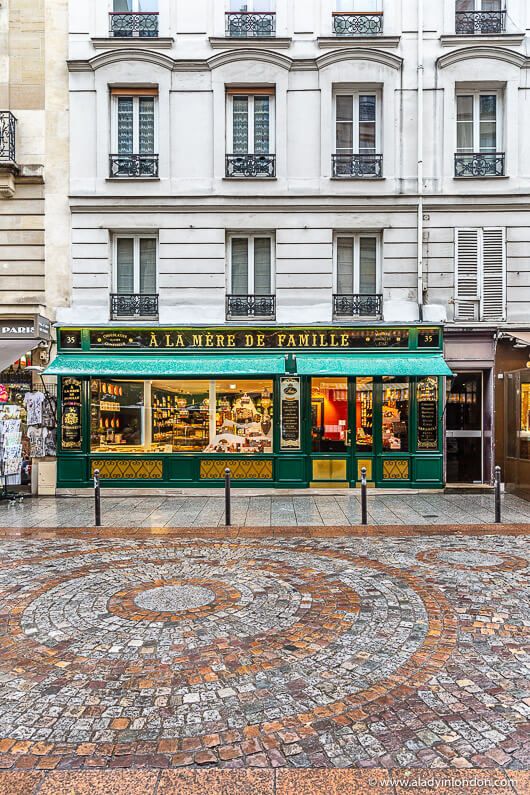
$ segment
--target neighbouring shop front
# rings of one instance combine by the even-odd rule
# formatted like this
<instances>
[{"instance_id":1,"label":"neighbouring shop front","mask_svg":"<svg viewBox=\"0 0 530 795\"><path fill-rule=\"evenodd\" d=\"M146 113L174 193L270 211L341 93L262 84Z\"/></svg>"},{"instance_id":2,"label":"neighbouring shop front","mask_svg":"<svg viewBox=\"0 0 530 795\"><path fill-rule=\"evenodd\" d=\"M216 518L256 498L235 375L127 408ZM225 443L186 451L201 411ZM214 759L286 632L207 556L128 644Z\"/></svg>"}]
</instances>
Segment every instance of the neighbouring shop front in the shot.
<instances>
[{"instance_id":1,"label":"neighbouring shop front","mask_svg":"<svg viewBox=\"0 0 530 795\"><path fill-rule=\"evenodd\" d=\"M293 488L320 486L351 487L359 483L362 467L366 467L370 483L384 487L442 488L443 484L443 411L444 377L452 374L442 356L442 328L420 326L308 328L159 328L59 328L57 357L46 372L59 377L60 419L57 484L60 489L91 486L94 469L100 469L103 486L206 487L222 485L225 468L229 466L236 485Z\"/></svg>"},{"instance_id":2,"label":"neighbouring shop front","mask_svg":"<svg viewBox=\"0 0 530 795\"><path fill-rule=\"evenodd\" d=\"M530 500L530 330L514 331L502 332L498 340L496 364L498 384L496 408L497 420L497 462L501 468L506 491Z\"/></svg>"}]
</instances>

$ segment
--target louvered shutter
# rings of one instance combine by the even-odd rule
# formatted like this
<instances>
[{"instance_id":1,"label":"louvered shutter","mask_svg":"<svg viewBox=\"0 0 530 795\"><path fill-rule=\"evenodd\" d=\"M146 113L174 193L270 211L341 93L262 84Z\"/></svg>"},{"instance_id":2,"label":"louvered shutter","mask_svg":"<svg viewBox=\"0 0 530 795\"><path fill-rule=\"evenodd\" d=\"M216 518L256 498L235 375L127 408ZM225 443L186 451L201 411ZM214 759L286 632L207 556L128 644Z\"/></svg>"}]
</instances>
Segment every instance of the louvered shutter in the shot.
<instances>
[{"instance_id":1,"label":"louvered shutter","mask_svg":"<svg viewBox=\"0 0 530 795\"><path fill-rule=\"evenodd\" d=\"M481 320L488 321L494 321L503 320L505 316L505 228L483 228L483 247L482 291L481 312Z\"/></svg>"},{"instance_id":2,"label":"louvered shutter","mask_svg":"<svg viewBox=\"0 0 530 795\"><path fill-rule=\"evenodd\" d=\"M462 320L478 320L479 294L479 257L480 229L457 229L455 243L456 296L456 307L455 318Z\"/></svg>"}]
</instances>

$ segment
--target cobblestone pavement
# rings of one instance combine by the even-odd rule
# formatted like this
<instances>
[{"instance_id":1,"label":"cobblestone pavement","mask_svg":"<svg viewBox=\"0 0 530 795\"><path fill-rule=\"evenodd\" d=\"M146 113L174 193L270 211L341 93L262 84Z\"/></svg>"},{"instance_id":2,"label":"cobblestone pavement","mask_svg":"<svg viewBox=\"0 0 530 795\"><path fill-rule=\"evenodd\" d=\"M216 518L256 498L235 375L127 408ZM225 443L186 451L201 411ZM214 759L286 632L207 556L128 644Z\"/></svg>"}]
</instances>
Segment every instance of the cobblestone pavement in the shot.
<instances>
[{"instance_id":1,"label":"cobblestone pavement","mask_svg":"<svg viewBox=\"0 0 530 795\"><path fill-rule=\"evenodd\" d=\"M239 496L235 490L232 502L232 524L238 526L346 526L360 523L361 514L359 493L355 491L338 495L311 495L303 492L298 496ZM408 525L481 524L494 522L494 494L445 494L441 493L405 494L378 493L368 496L368 523L374 525ZM102 523L108 527L210 527L224 525L224 496L218 496L122 496L104 496L102 500ZM12 505L0 502L0 527L66 527L91 525L94 518L93 499L85 497L42 497L27 499L22 504ZM507 493L502 498L502 519L509 523L530 523L530 503Z\"/></svg>"},{"instance_id":2,"label":"cobblestone pavement","mask_svg":"<svg viewBox=\"0 0 530 795\"><path fill-rule=\"evenodd\" d=\"M527 536L523 527L508 535L463 531L454 535L349 537L286 537L197 538L188 533L145 531L143 537L92 533L27 531L21 539L4 533L0 571L0 769L69 770L96 768L319 768L504 769L516 774L529 768L530 675Z\"/></svg>"}]
</instances>

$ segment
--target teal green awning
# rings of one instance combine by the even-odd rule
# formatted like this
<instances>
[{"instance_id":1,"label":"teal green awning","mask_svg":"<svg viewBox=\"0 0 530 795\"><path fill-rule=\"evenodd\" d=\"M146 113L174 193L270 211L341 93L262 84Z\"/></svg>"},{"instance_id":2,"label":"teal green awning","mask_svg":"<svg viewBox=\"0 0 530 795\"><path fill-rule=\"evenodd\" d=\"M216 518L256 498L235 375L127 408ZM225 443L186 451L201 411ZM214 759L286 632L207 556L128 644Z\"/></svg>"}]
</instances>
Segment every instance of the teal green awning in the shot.
<instances>
[{"instance_id":1,"label":"teal green awning","mask_svg":"<svg viewBox=\"0 0 530 795\"><path fill-rule=\"evenodd\" d=\"M391 354L383 356L378 356L363 354L346 354L314 355L297 354L296 360L297 366L297 373L301 375L346 376L448 376L452 374L442 355L428 354Z\"/></svg>"},{"instance_id":2,"label":"teal green awning","mask_svg":"<svg viewBox=\"0 0 530 795\"><path fill-rule=\"evenodd\" d=\"M58 355L45 371L46 375L59 375L121 377L211 376L221 375L236 376L285 374L285 355L268 355L264 354L250 355L201 355L191 354L183 356L159 356L141 355L133 356L79 354L77 355Z\"/></svg>"}]
</instances>

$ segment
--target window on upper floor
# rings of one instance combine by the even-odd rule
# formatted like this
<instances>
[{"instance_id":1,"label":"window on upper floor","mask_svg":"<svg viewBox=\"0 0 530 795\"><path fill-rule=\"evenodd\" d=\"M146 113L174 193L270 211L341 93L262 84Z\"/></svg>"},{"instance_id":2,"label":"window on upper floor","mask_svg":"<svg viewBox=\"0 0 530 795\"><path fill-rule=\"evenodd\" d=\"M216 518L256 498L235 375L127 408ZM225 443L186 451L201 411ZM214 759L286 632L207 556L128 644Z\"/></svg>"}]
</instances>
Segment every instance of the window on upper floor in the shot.
<instances>
[{"instance_id":1,"label":"window on upper floor","mask_svg":"<svg viewBox=\"0 0 530 795\"><path fill-rule=\"evenodd\" d=\"M276 27L275 0L229 0L229 9L226 15L226 35L230 37L246 38L253 37L275 37Z\"/></svg>"},{"instance_id":2,"label":"window on upper floor","mask_svg":"<svg viewBox=\"0 0 530 795\"><path fill-rule=\"evenodd\" d=\"M273 234L260 232L252 234L233 234L228 239L227 259L228 263L227 284L227 318L256 317L274 318L275 314L275 307L273 261Z\"/></svg>"},{"instance_id":3,"label":"window on upper floor","mask_svg":"<svg viewBox=\"0 0 530 795\"><path fill-rule=\"evenodd\" d=\"M334 316L339 317L366 316L380 316L382 311L381 281L380 266L380 240L378 235L361 233L353 235L341 234L336 235L335 248L335 273Z\"/></svg>"},{"instance_id":4,"label":"window on upper floor","mask_svg":"<svg viewBox=\"0 0 530 795\"><path fill-rule=\"evenodd\" d=\"M335 0L335 10L333 14L333 32L340 36L368 36L381 34L383 30L383 23L382 0Z\"/></svg>"},{"instance_id":5,"label":"window on upper floor","mask_svg":"<svg viewBox=\"0 0 530 795\"><path fill-rule=\"evenodd\" d=\"M455 229L455 320L492 321L504 320L506 313L506 237L504 228Z\"/></svg>"},{"instance_id":6,"label":"window on upper floor","mask_svg":"<svg viewBox=\"0 0 530 795\"><path fill-rule=\"evenodd\" d=\"M455 177L480 177L503 176L505 169L505 156L502 150L502 92L476 90L458 93L456 97L457 151L455 157Z\"/></svg>"},{"instance_id":7,"label":"window on upper floor","mask_svg":"<svg viewBox=\"0 0 530 795\"><path fill-rule=\"evenodd\" d=\"M113 291L111 297L111 318L139 317L156 317L158 313L157 272L157 237L152 235L127 235L117 234L113 241Z\"/></svg>"},{"instance_id":8,"label":"window on upper floor","mask_svg":"<svg viewBox=\"0 0 530 795\"><path fill-rule=\"evenodd\" d=\"M275 100L273 88L227 88L227 138L226 177L275 177L275 159L274 120Z\"/></svg>"},{"instance_id":9,"label":"window on upper floor","mask_svg":"<svg viewBox=\"0 0 530 795\"><path fill-rule=\"evenodd\" d=\"M380 122L378 118L380 111L380 101L377 93L360 91L340 90L335 92L334 106L335 144L335 152L332 159L332 172L334 177L344 177L357 178L382 176L382 155L377 153L380 148Z\"/></svg>"},{"instance_id":10,"label":"window on upper floor","mask_svg":"<svg viewBox=\"0 0 530 795\"><path fill-rule=\"evenodd\" d=\"M456 0L455 7L455 30L457 34L466 35L496 34L505 32L506 24L506 11L503 7L505 0Z\"/></svg>"},{"instance_id":11,"label":"window on upper floor","mask_svg":"<svg viewBox=\"0 0 530 795\"><path fill-rule=\"evenodd\" d=\"M158 0L113 0L113 9L110 15L110 34L114 37L158 37Z\"/></svg>"},{"instance_id":12,"label":"window on upper floor","mask_svg":"<svg viewBox=\"0 0 530 795\"><path fill-rule=\"evenodd\" d=\"M158 156L156 152L158 135L157 112L158 89L142 89L112 88L111 93L112 115L111 134L110 177L158 177Z\"/></svg>"}]
</instances>

